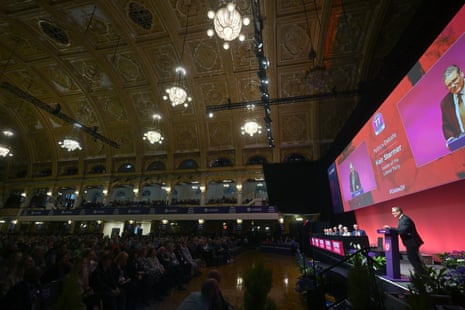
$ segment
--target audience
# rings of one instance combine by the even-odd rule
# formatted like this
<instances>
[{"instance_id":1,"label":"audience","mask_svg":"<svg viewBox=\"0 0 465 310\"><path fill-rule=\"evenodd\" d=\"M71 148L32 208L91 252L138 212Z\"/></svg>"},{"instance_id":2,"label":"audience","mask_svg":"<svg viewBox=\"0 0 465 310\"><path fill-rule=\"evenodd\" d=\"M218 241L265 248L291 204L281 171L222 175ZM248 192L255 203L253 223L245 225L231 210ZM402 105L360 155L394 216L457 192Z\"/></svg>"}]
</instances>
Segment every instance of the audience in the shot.
<instances>
[{"instance_id":1,"label":"audience","mask_svg":"<svg viewBox=\"0 0 465 310\"><path fill-rule=\"evenodd\" d=\"M44 304L46 309L57 309L70 300L80 299L76 306L86 309L141 309L152 306L154 302L161 300L175 289L183 290L186 283L201 273L201 267L205 265L204 254L205 245L213 246L222 257L221 263L232 262L232 254L231 249L237 245L233 238L225 236L181 236L128 235L118 238L110 238L95 234L81 235L30 235L18 233L5 233L0 236L0 309L42 309L40 305ZM74 293L65 296L63 290L70 290ZM23 296L19 301L17 296Z\"/></svg>"}]
</instances>

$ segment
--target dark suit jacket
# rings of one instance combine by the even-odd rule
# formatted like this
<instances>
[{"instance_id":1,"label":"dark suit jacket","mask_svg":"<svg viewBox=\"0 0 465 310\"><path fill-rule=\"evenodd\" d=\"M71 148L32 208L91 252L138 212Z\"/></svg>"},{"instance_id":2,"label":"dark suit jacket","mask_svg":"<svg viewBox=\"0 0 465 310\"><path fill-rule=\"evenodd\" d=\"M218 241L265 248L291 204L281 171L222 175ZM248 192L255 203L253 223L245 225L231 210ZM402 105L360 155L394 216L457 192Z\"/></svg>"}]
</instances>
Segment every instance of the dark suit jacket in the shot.
<instances>
[{"instance_id":1,"label":"dark suit jacket","mask_svg":"<svg viewBox=\"0 0 465 310\"><path fill-rule=\"evenodd\" d=\"M452 137L458 137L461 133L460 126L456 114L455 107L453 95L449 93L444 98L441 103L442 119L442 124L443 134L446 140Z\"/></svg>"},{"instance_id":2,"label":"dark suit jacket","mask_svg":"<svg viewBox=\"0 0 465 310\"><path fill-rule=\"evenodd\" d=\"M350 172L350 179L349 177L350 185L350 191L353 192L354 192L360 189L361 187L361 185L359 175L357 171L355 170L354 170Z\"/></svg>"},{"instance_id":3,"label":"dark suit jacket","mask_svg":"<svg viewBox=\"0 0 465 310\"><path fill-rule=\"evenodd\" d=\"M357 236L357 231L359 234L359 236L365 236L366 234L366 232L364 230L360 229L356 231L355 230L351 232L352 236Z\"/></svg>"},{"instance_id":4,"label":"dark suit jacket","mask_svg":"<svg viewBox=\"0 0 465 310\"><path fill-rule=\"evenodd\" d=\"M418 246L418 247L424 243L417 231L414 222L407 216L403 214L399 219L398 224L398 226L396 230L400 237L403 243L406 247L413 246Z\"/></svg>"}]
</instances>

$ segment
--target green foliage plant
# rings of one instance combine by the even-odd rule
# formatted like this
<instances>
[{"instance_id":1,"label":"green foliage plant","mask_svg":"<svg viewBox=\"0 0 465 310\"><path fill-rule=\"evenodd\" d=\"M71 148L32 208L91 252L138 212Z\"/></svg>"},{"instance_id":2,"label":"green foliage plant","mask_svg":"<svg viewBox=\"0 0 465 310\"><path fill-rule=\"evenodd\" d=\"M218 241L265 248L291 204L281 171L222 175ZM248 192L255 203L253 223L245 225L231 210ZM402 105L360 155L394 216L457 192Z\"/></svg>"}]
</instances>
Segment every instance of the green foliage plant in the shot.
<instances>
[{"instance_id":1,"label":"green foliage plant","mask_svg":"<svg viewBox=\"0 0 465 310\"><path fill-rule=\"evenodd\" d=\"M268 295L272 287L272 270L265 267L263 261L259 261L255 266L247 271L244 278L244 284L245 288L244 295L244 310L273 310L278 308L275 303Z\"/></svg>"}]
</instances>

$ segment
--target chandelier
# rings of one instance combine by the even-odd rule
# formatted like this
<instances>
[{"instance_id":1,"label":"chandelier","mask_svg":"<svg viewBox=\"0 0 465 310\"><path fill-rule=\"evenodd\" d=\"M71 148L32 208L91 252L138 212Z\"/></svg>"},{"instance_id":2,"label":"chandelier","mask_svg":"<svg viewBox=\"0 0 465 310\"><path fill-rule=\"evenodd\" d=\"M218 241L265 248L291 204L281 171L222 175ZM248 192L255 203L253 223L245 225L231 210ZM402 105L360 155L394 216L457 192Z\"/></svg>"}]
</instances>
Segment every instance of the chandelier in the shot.
<instances>
[{"instance_id":1,"label":"chandelier","mask_svg":"<svg viewBox=\"0 0 465 310\"><path fill-rule=\"evenodd\" d=\"M62 140L64 141L60 141L57 143L61 146L60 147L68 151L69 152L77 150L82 150L82 148L79 142L79 141L72 139L66 138Z\"/></svg>"},{"instance_id":2,"label":"chandelier","mask_svg":"<svg viewBox=\"0 0 465 310\"><path fill-rule=\"evenodd\" d=\"M143 140L147 140L149 143L153 144L157 143L162 144L164 138L160 132L155 130L150 130L146 132L145 132L143 136Z\"/></svg>"},{"instance_id":3,"label":"chandelier","mask_svg":"<svg viewBox=\"0 0 465 310\"><path fill-rule=\"evenodd\" d=\"M249 120L245 122L243 126L241 126L241 133L242 135L246 135L246 134L252 137L253 136L256 134L261 134L261 132L262 126L257 123L257 122L253 120Z\"/></svg>"},{"instance_id":4,"label":"chandelier","mask_svg":"<svg viewBox=\"0 0 465 310\"><path fill-rule=\"evenodd\" d=\"M212 10L209 11L208 14L209 19L213 20L213 25L214 29L207 29L207 36L212 37L216 31L217 36L224 40L223 48L226 50L230 48L229 42L234 40L238 37L240 41L245 41L245 35L241 34L242 25L246 26L250 24L250 19L247 17L242 17L240 13L236 9L236 4L230 0L226 5L226 6L219 9L216 13Z\"/></svg>"},{"instance_id":5,"label":"chandelier","mask_svg":"<svg viewBox=\"0 0 465 310\"><path fill-rule=\"evenodd\" d=\"M176 74L176 79L177 81L174 86L169 87L165 89L166 95L163 96L163 99L170 102L173 107L181 105L187 107L192 100L191 96L188 96L187 89L184 85L184 79L186 74L186 70L182 66L178 66L175 70Z\"/></svg>"},{"instance_id":6,"label":"chandelier","mask_svg":"<svg viewBox=\"0 0 465 310\"><path fill-rule=\"evenodd\" d=\"M192 100L191 96L188 95L187 87L185 86L186 82L185 78L186 76L186 70L181 64L175 68L175 75L176 79L175 84L165 89L166 94L163 97L163 99L170 102L173 108L174 107L182 105L187 109L188 105ZM180 58L182 62L183 60L184 54L189 22L189 13L190 3L187 8L185 33L184 34L181 54Z\"/></svg>"},{"instance_id":7,"label":"chandelier","mask_svg":"<svg viewBox=\"0 0 465 310\"><path fill-rule=\"evenodd\" d=\"M158 130L153 129L146 132L145 132L143 136L143 140L147 140L150 144L154 144L157 143L162 144L164 138L160 131ZM161 114L157 113L156 113L152 115L152 119L155 121L159 122L160 121L162 117ZM157 129L159 125L160 124L158 124Z\"/></svg>"},{"instance_id":8,"label":"chandelier","mask_svg":"<svg viewBox=\"0 0 465 310\"><path fill-rule=\"evenodd\" d=\"M10 148L4 145L0 145L0 157L5 157L9 156L10 157L14 155L11 152Z\"/></svg>"}]
</instances>

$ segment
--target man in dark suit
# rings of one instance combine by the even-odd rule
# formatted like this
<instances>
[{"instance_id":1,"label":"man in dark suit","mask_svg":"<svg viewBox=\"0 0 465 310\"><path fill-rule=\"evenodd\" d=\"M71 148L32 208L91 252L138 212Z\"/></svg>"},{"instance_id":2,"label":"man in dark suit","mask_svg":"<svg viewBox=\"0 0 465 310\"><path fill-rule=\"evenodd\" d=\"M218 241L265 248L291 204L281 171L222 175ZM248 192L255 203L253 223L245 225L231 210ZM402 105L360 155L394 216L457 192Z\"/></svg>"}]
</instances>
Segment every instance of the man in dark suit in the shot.
<instances>
[{"instance_id":1,"label":"man in dark suit","mask_svg":"<svg viewBox=\"0 0 465 310\"><path fill-rule=\"evenodd\" d=\"M447 142L459 136L465 132L465 109L464 102L465 104L464 83L464 72L456 65L451 65L445 70L443 78L445 85L449 92L443 99L441 102L442 122L443 135Z\"/></svg>"},{"instance_id":2,"label":"man in dark suit","mask_svg":"<svg viewBox=\"0 0 465 310\"><path fill-rule=\"evenodd\" d=\"M365 236L366 234L366 232L362 229L360 229L358 224L353 224L353 227L352 236Z\"/></svg>"},{"instance_id":3,"label":"man in dark suit","mask_svg":"<svg viewBox=\"0 0 465 310\"><path fill-rule=\"evenodd\" d=\"M392 207L392 215L398 219L398 225L397 229L392 228L388 226L384 226L397 232L401 239L407 250L407 256L409 261L413 267L416 274L425 275L426 273L425 267L420 257L419 251L419 247L424 243L417 231L414 223L412 219L404 214L400 207Z\"/></svg>"},{"instance_id":4,"label":"man in dark suit","mask_svg":"<svg viewBox=\"0 0 465 310\"><path fill-rule=\"evenodd\" d=\"M352 163L349 164L350 172L349 178L350 180L350 189L351 193L353 193L359 191L361 188L361 184L359 174L354 168Z\"/></svg>"}]
</instances>

